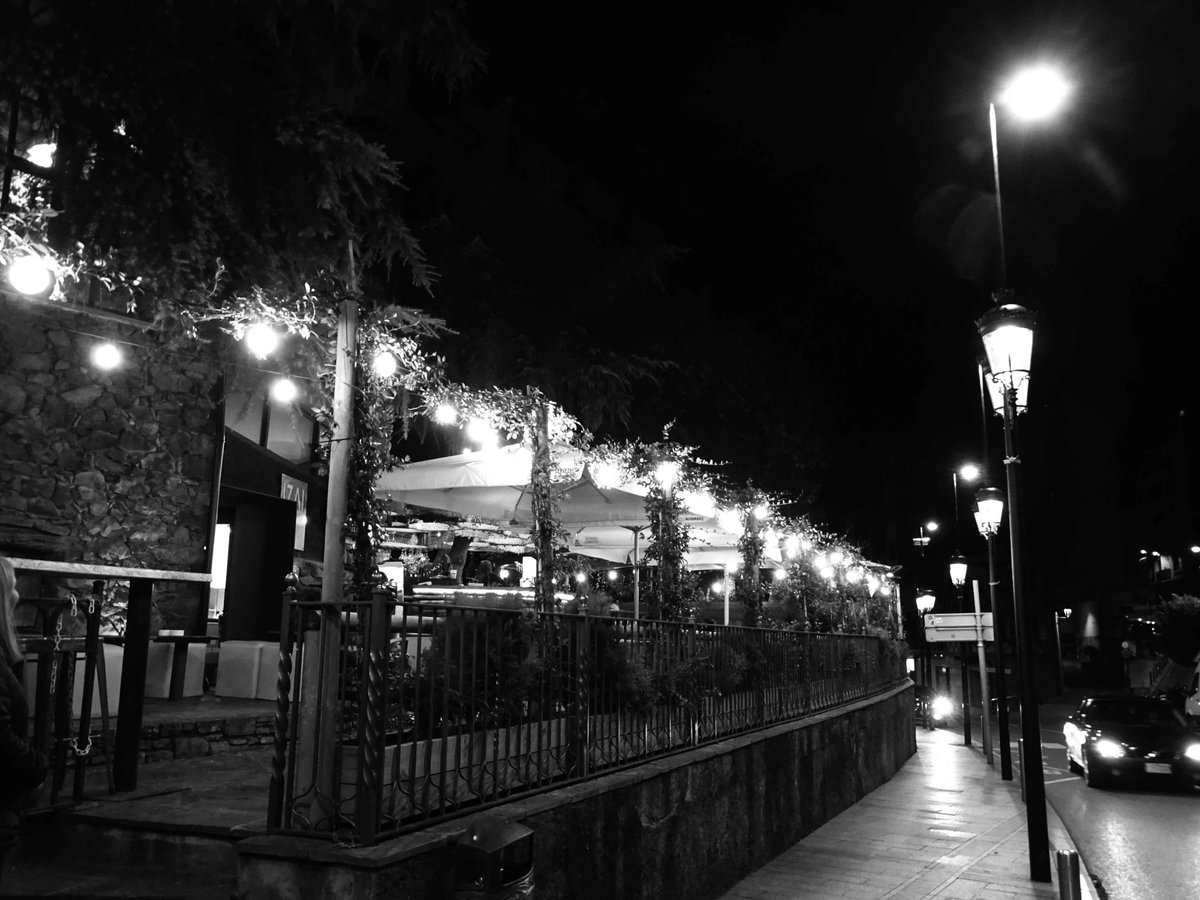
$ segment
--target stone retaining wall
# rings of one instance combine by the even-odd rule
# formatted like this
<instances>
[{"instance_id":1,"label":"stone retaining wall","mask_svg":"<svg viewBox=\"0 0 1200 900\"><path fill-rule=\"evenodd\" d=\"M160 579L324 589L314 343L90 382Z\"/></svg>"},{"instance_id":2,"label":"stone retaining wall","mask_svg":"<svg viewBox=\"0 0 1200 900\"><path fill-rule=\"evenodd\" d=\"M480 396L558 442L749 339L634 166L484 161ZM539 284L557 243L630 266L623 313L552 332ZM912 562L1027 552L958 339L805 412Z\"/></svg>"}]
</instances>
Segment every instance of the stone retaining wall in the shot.
<instances>
[{"instance_id":1,"label":"stone retaining wall","mask_svg":"<svg viewBox=\"0 0 1200 900\"><path fill-rule=\"evenodd\" d=\"M0 552L11 555L194 572L203 568L208 534L216 440L213 395L220 367L199 355L168 350L152 332L87 318L65 307L46 309L9 300L0 304L0 461ZM156 627L190 627L195 621L205 592L197 585L161 583L155 590ZM125 360L116 370L100 371L89 361L92 348L106 338L118 342ZM23 594L56 593L47 586L23 587ZM67 587L89 592L89 581L78 580Z\"/></svg>"},{"instance_id":2,"label":"stone retaining wall","mask_svg":"<svg viewBox=\"0 0 1200 900\"><path fill-rule=\"evenodd\" d=\"M916 750L912 683L842 708L681 753L597 779L530 796L488 811L534 829L535 896L541 900L703 900L721 895L736 882L891 778ZM275 835L238 842L239 874L237 897L246 900L305 900L323 897L422 900L452 896L455 845L468 820L458 819L371 847L341 847L331 841Z\"/></svg>"},{"instance_id":3,"label":"stone retaining wall","mask_svg":"<svg viewBox=\"0 0 1200 900\"><path fill-rule=\"evenodd\" d=\"M139 748L139 762L152 763L177 759L202 757L256 750L272 744L274 737L274 714L265 714L221 719L175 722L143 726ZM104 755L98 744L94 743L94 749L88 759L88 766L104 764ZM93 721L93 742L97 740L100 724Z\"/></svg>"}]
</instances>

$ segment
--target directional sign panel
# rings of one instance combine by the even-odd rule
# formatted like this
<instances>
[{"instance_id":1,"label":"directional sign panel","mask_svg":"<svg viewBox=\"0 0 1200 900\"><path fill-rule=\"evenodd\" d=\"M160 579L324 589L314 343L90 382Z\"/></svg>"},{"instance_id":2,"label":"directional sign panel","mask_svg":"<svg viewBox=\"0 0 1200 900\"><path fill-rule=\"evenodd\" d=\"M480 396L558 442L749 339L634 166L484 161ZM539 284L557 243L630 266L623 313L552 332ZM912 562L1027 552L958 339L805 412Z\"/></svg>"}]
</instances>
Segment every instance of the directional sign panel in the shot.
<instances>
[{"instance_id":1,"label":"directional sign panel","mask_svg":"<svg viewBox=\"0 0 1200 900\"><path fill-rule=\"evenodd\" d=\"M976 642L976 613L949 613L947 614L925 614L925 639L930 642ZM992 613L980 613L979 616L983 630L983 641L994 641L993 618Z\"/></svg>"}]
</instances>

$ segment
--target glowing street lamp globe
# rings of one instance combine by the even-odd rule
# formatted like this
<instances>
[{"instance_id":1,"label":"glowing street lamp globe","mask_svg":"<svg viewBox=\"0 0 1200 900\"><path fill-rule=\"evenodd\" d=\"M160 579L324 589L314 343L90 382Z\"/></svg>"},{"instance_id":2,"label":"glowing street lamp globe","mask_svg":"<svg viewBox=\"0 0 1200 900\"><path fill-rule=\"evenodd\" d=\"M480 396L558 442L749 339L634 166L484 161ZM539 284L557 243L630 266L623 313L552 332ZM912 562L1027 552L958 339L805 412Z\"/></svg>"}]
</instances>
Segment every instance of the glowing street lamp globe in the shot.
<instances>
[{"instance_id":1,"label":"glowing street lamp globe","mask_svg":"<svg viewBox=\"0 0 1200 900\"><path fill-rule=\"evenodd\" d=\"M1038 64L1021 70L1009 81L999 98L1001 104L1016 118L1028 122L1039 121L1051 118L1064 106L1073 88L1059 70L1050 65Z\"/></svg>"},{"instance_id":2,"label":"glowing street lamp globe","mask_svg":"<svg viewBox=\"0 0 1200 900\"><path fill-rule=\"evenodd\" d=\"M1016 304L1007 303L996 306L983 315L976 323L983 343L991 376L1006 391L1019 390L1022 385L1028 381L1031 367L1034 329L1034 316L1028 309Z\"/></svg>"},{"instance_id":3,"label":"glowing street lamp globe","mask_svg":"<svg viewBox=\"0 0 1200 900\"><path fill-rule=\"evenodd\" d=\"M915 599L916 606L919 613L923 615L931 611L936 603L936 597L932 592L926 591L919 591Z\"/></svg>"},{"instance_id":4,"label":"glowing street lamp globe","mask_svg":"<svg viewBox=\"0 0 1200 900\"><path fill-rule=\"evenodd\" d=\"M1004 495L999 489L992 487L985 487L975 493L977 509L975 516L978 529L983 537L997 533L1002 521L1005 501Z\"/></svg>"},{"instance_id":5,"label":"glowing street lamp globe","mask_svg":"<svg viewBox=\"0 0 1200 900\"><path fill-rule=\"evenodd\" d=\"M951 582L957 587L961 587L965 584L968 567L967 560L960 555L956 555L949 560L949 567Z\"/></svg>"}]
</instances>

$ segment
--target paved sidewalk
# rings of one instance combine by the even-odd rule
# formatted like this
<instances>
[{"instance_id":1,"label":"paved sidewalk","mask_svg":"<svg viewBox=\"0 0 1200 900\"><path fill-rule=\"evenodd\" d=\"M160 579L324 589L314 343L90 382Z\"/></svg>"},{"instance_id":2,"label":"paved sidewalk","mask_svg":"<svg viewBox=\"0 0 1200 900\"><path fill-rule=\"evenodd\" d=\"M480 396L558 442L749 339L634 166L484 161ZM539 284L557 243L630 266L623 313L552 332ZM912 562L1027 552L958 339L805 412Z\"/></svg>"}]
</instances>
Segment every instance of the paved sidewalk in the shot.
<instances>
[{"instance_id":1,"label":"paved sidewalk","mask_svg":"<svg viewBox=\"0 0 1200 900\"><path fill-rule=\"evenodd\" d=\"M855 900L936 898L1006 900L1021 898L1058 899L1056 851L1076 849L1056 813L1047 805L1053 885L1030 881L1025 813L1018 782L1003 782L997 768L989 767L978 747L964 746L961 735L950 731L917 729L917 752L892 779L736 885L721 900ZM1090 879L1081 862L1080 897L1097 898Z\"/></svg>"}]
</instances>

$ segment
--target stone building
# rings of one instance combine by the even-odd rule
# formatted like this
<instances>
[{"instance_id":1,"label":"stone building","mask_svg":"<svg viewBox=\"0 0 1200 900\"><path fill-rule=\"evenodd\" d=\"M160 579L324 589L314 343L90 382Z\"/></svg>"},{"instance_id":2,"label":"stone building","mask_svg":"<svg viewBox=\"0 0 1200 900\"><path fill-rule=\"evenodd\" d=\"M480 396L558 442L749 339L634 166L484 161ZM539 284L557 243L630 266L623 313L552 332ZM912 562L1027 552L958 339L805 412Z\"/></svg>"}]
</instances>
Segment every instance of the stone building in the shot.
<instances>
[{"instance_id":1,"label":"stone building","mask_svg":"<svg viewBox=\"0 0 1200 900\"><path fill-rule=\"evenodd\" d=\"M294 567L307 568L321 557L324 491L311 463L317 432L304 407L267 400L264 373L221 361L213 344L173 349L145 322L86 307L31 301L12 294L0 294L0 553L13 556L220 574L216 590L193 584L160 582L155 591L155 628L176 628L199 634L222 613L225 637L260 639L278 635L281 578ZM109 341L120 350L121 364L106 370L93 363L93 349ZM55 585L35 585L29 589L52 591Z\"/></svg>"}]
</instances>

